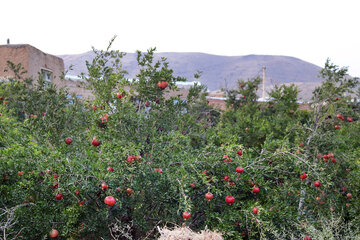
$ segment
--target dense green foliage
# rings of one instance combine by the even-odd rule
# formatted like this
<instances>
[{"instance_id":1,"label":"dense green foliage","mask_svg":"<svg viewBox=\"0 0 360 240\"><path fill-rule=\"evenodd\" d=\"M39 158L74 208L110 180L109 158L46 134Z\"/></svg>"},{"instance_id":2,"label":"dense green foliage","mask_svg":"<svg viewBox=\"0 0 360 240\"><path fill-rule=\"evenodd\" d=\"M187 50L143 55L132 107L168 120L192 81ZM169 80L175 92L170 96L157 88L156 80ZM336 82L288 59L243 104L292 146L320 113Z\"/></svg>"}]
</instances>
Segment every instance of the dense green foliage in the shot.
<instances>
[{"instance_id":1,"label":"dense green foliage","mask_svg":"<svg viewBox=\"0 0 360 240\"><path fill-rule=\"evenodd\" d=\"M270 94L271 99L264 103L257 102L256 91L261 81L257 78L239 82L239 89L228 92L227 111L213 109L207 105L205 89L197 85L191 88L186 102L179 97L164 98L166 89L176 90L176 82L187 80L173 75L166 59L155 60L152 48L146 53L138 52L139 73L136 80L128 81L120 61L124 54L110 49L103 51L95 51L97 55L91 63L86 62L90 75L82 77L94 91L94 101L80 101L74 96L70 97L66 90L50 86L44 89L41 77L37 82L13 80L0 85L0 210L1 239L48 239L51 228L59 231L59 239L153 239L157 237L157 226L171 226L185 224L196 230L207 228L221 231L226 239L303 239L306 234L313 239L355 239L360 237L359 166L360 149L358 96L351 92L358 84L357 79L346 76L346 68L339 68L328 61L321 73L325 81L315 92L310 110L300 110L295 86L278 86ZM103 202L106 196L115 196L116 204L109 207ZM167 80L168 87L163 91L157 84ZM227 195L236 199L231 205L224 201ZM185 211L192 214L186 222L182 215ZM94 137L101 143L98 147L91 144ZM214 195L210 201L204 197L209 191ZM314 181L319 181L322 186L314 187ZM66 144L65 139L71 137L71 144ZM237 172L236 167L241 167L244 172ZM17 66L19 79L21 66ZM259 193L252 192L258 186Z\"/></svg>"}]
</instances>

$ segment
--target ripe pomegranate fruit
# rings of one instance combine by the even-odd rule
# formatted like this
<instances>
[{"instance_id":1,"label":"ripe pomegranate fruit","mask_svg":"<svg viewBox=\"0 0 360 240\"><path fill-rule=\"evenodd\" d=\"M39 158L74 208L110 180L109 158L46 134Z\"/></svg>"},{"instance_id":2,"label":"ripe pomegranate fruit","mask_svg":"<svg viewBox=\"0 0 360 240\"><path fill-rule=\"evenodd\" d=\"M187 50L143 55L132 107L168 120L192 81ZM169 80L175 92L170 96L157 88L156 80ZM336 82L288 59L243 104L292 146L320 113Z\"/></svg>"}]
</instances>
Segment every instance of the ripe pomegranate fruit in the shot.
<instances>
[{"instance_id":1,"label":"ripe pomegranate fruit","mask_svg":"<svg viewBox=\"0 0 360 240\"><path fill-rule=\"evenodd\" d=\"M237 151L237 154L240 156L242 156L242 150L241 149Z\"/></svg>"},{"instance_id":2,"label":"ripe pomegranate fruit","mask_svg":"<svg viewBox=\"0 0 360 240\"><path fill-rule=\"evenodd\" d=\"M72 142L72 138L69 137L65 139L65 143L68 145L70 145Z\"/></svg>"},{"instance_id":3,"label":"ripe pomegranate fruit","mask_svg":"<svg viewBox=\"0 0 360 240\"><path fill-rule=\"evenodd\" d=\"M307 178L307 175L304 171L302 175L300 175L301 180L303 180Z\"/></svg>"},{"instance_id":4,"label":"ripe pomegranate fruit","mask_svg":"<svg viewBox=\"0 0 360 240\"><path fill-rule=\"evenodd\" d=\"M226 155L223 156L224 162L229 163L231 162L231 158Z\"/></svg>"},{"instance_id":5,"label":"ripe pomegranate fruit","mask_svg":"<svg viewBox=\"0 0 360 240\"><path fill-rule=\"evenodd\" d=\"M212 198L213 200L213 194L209 192L205 194L205 198L209 200L209 202Z\"/></svg>"},{"instance_id":6,"label":"ripe pomegranate fruit","mask_svg":"<svg viewBox=\"0 0 360 240\"><path fill-rule=\"evenodd\" d=\"M317 188L321 186L321 184L317 179L314 183L314 186L317 187Z\"/></svg>"},{"instance_id":7,"label":"ripe pomegranate fruit","mask_svg":"<svg viewBox=\"0 0 360 240\"><path fill-rule=\"evenodd\" d=\"M109 206L113 206L114 205L116 201L114 197L112 196L108 196L104 199L104 203L108 205Z\"/></svg>"},{"instance_id":8,"label":"ripe pomegranate fruit","mask_svg":"<svg viewBox=\"0 0 360 240\"><path fill-rule=\"evenodd\" d=\"M100 142L96 139L96 136L95 136L92 141L91 144L96 147L100 145L102 143Z\"/></svg>"},{"instance_id":9,"label":"ripe pomegranate fruit","mask_svg":"<svg viewBox=\"0 0 360 240\"><path fill-rule=\"evenodd\" d=\"M131 155L127 157L127 162L130 164L134 163L136 159L136 157L137 156Z\"/></svg>"},{"instance_id":10,"label":"ripe pomegranate fruit","mask_svg":"<svg viewBox=\"0 0 360 240\"><path fill-rule=\"evenodd\" d=\"M191 217L191 213L185 211L185 213L184 211L182 215L185 221L189 219Z\"/></svg>"},{"instance_id":11,"label":"ripe pomegranate fruit","mask_svg":"<svg viewBox=\"0 0 360 240\"><path fill-rule=\"evenodd\" d=\"M117 93L117 98L121 99L122 98L126 95L123 93Z\"/></svg>"},{"instance_id":12,"label":"ripe pomegranate fruit","mask_svg":"<svg viewBox=\"0 0 360 240\"><path fill-rule=\"evenodd\" d=\"M254 187L252 191L253 191L254 195L255 194L259 193L260 190L259 187Z\"/></svg>"},{"instance_id":13,"label":"ripe pomegranate fruit","mask_svg":"<svg viewBox=\"0 0 360 240\"><path fill-rule=\"evenodd\" d=\"M129 195L131 195L133 191L131 188L127 188L126 191Z\"/></svg>"},{"instance_id":14,"label":"ripe pomegranate fruit","mask_svg":"<svg viewBox=\"0 0 360 240\"><path fill-rule=\"evenodd\" d=\"M160 89L163 90L168 86L168 82L166 81L164 80L166 79L161 79L163 80L157 83L157 84Z\"/></svg>"},{"instance_id":15,"label":"ripe pomegranate fruit","mask_svg":"<svg viewBox=\"0 0 360 240\"><path fill-rule=\"evenodd\" d=\"M63 199L63 195L60 193L59 192L56 196L57 201L58 200L62 200Z\"/></svg>"},{"instance_id":16,"label":"ripe pomegranate fruit","mask_svg":"<svg viewBox=\"0 0 360 240\"><path fill-rule=\"evenodd\" d=\"M57 189L58 187L58 182L53 182L55 183L51 186L53 189Z\"/></svg>"},{"instance_id":17,"label":"ripe pomegranate fruit","mask_svg":"<svg viewBox=\"0 0 360 240\"><path fill-rule=\"evenodd\" d=\"M101 185L102 190L108 189L109 188L106 183L107 182L103 182Z\"/></svg>"},{"instance_id":18,"label":"ripe pomegranate fruit","mask_svg":"<svg viewBox=\"0 0 360 240\"><path fill-rule=\"evenodd\" d=\"M232 196L228 195L227 197L226 195L225 202L228 203L230 206L233 202L234 204L235 198Z\"/></svg>"},{"instance_id":19,"label":"ripe pomegranate fruit","mask_svg":"<svg viewBox=\"0 0 360 240\"><path fill-rule=\"evenodd\" d=\"M57 238L59 234L58 230L54 229L52 229L49 233L50 238Z\"/></svg>"}]
</instances>

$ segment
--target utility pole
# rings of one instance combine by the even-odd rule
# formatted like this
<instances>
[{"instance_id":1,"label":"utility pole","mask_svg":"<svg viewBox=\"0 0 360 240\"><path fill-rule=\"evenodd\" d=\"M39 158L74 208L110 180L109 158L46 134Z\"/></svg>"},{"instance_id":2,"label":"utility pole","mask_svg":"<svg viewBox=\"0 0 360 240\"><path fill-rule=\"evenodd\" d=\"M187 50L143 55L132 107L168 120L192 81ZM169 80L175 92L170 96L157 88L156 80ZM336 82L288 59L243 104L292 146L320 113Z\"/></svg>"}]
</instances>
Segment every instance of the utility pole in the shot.
<instances>
[{"instance_id":1,"label":"utility pole","mask_svg":"<svg viewBox=\"0 0 360 240\"><path fill-rule=\"evenodd\" d=\"M263 66L262 71L263 75L262 73L263 78L262 76L263 83L262 90L262 98L264 102L265 100L265 74L266 68L267 67Z\"/></svg>"}]
</instances>

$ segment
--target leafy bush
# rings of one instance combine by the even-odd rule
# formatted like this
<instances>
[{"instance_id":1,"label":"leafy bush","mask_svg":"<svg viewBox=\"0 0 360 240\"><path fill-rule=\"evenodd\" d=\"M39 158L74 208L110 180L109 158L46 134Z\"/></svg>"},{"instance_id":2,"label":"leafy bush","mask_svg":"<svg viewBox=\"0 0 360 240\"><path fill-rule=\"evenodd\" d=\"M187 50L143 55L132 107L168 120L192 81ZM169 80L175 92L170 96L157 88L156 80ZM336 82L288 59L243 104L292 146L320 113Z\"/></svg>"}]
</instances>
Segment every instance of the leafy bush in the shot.
<instances>
[{"instance_id":1,"label":"leafy bush","mask_svg":"<svg viewBox=\"0 0 360 240\"><path fill-rule=\"evenodd\" d=\"M44 89L40 79L33 85L15 80L1 84L0 129L0 157L1 231L5 239L49 239L50 229L59 230L59 239L141 239L158 237L157 226L171 227L184 224L197 231L207 228L221 232L226 239L285 239L298 238L308 234L314 239L318 236L358 236L359 194L359 109L357 101L351 102L351 91L357 84L357 79L349 79L345 71L327 62L322 73L325 80L322 86L315 90L311 111L299 110L296 86L278 86L270 93L271 99L265 103L257 103L256 90L259 84L259 78L239 82L239 89L228 92L228 109L220 113L206 104L205 88L197 85L190 89L186 102L179 97L164 97L167 90L176 91L176 82L186 79L174 76L166 59L154 60L154 48L145 53L138 52L139 72L135 80L130 81L125 78L126 72L121 65L122 53L108 49L104 51L94 51L97 55L92 62L87 64L89 75L81 75L95 94L95 100L83 102L69 95L65 89L57 89L55 85ZM112 195L116 202L107 206L103 199ZM335 219L330 228L323 224L325 218ZM229 201L225 202L226 196L234 196L234 202ZM190 219L184 219L183 212L191 213ZM212 197L204 198L210 191ZM316 180L322 186L314 186Z\"/></svg>"}]
</instances>

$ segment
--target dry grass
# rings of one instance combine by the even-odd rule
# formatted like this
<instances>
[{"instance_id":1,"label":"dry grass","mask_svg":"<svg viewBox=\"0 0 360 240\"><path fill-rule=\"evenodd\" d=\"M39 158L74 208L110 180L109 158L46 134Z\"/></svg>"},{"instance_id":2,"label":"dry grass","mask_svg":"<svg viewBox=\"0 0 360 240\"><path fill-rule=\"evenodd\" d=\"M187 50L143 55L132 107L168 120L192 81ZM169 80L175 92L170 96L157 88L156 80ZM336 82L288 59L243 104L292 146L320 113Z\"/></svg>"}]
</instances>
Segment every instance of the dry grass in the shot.
<instances>
[{"instance_id":1,"label":"dry grass","mask_svg":"<svg viewBox=\"0 0 360 240\"><path fill-rule=\"evenodd\" d=\"M176 227L175 229L171 230L165 227L165 228L160 229L159 227L158 229L161 235L159 239L157 240L223 240L223 238L221 234L217 232L213 232L207 229L206 229L200 232L202 233L197 233L191 230L190 228L186 227Z\"/></svg>"}]
</instances>

